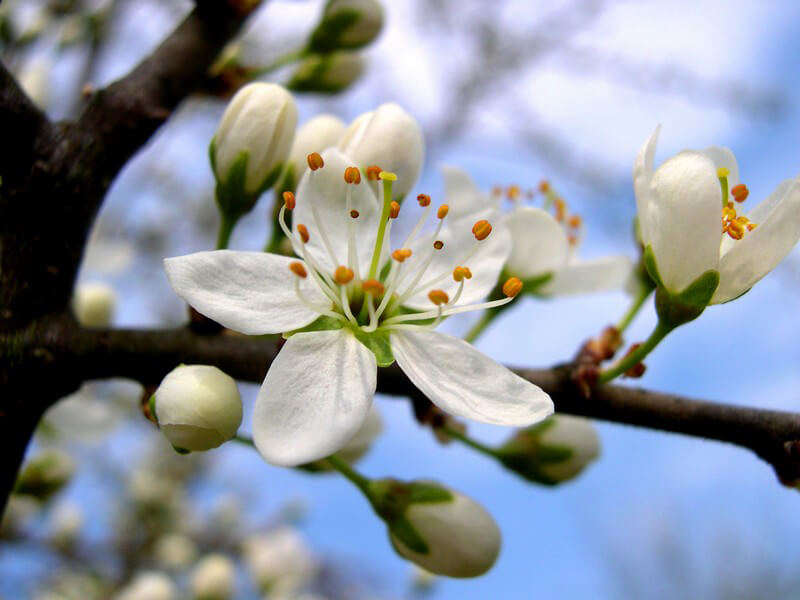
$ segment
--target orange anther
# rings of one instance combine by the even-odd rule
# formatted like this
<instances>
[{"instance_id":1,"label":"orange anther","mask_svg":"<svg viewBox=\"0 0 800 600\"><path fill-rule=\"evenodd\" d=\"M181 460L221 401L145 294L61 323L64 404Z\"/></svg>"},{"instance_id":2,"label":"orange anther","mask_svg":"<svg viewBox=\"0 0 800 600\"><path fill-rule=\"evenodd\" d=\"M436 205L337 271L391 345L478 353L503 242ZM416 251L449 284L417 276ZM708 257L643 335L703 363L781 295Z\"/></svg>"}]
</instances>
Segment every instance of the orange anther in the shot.
<instances>
[{"instance_id":1,"label":"orange anther","mask_svg":"<svg viewBox=\"0 0 800 600\"><path fill-rule=\"evenodd\" d=\"M363 282L362 287L364 292L374 297L383 296L385 289L382 283L374 279L370 279Z\"/></svg>"},{"instance_id":2,"label":"orange anther","mask_svg":"<svg viewBox=\"0 0 800 600\"><path fill-rule=\"evenodd\" d=\"M289 268L294 274L303 279L307 277L307 272L303 263L295 261L289 264Z\"/></svg>"},{"instance_id":3,"label":"orange anther","mask_svg":"<svg viewBox=\"0 0 800 600\"><path fill-rule=\"evenodd\" d=\"M399 214L400 208L400 204L393 200L390 204L390 208L389 217L392 219L396 219Z\"/></svg>"},{"instance_id":4,"label":"orange anther","mask_svg":"<svg viewBox=\"0 0 800 600\"><path fill-rule=\"evenodd\" d=\"M429 195L425 194L420 194L417 196L417 200L420 206L425 207L431 204L431 199Z\"/></svg>"},{"instance_id":5,"label":"orange anther","mask_svg":"<svg viewBox=\"0 0 800 600\"><path fill-rule=\"evenodd\" d=\"M506 297L512 298L518 295L522 291L523 285L522 281L516 277L511 277L504 283L502 287L502 291Z\"/></svg>"},{"instance_id":6,"label":"orange anther","mask_svg":"<svg viewBox=\"0 0 800 600\"><path fill-rule=\"evenodd\" d=\"M464 279L472 279L472 274L469 268L464 266L457 266L453 271L453 278L456 282L460 282Z\"/></svg>"},{"instance_id":7,"label":"orange anther","mask_svg":"<svg viewBox=\"0 0 800 600\"><path fill-rule=\"evenodd\" d=\"M578 236L577 236L573 233L569 233L567 237L568 237L568 241L569 245L574 246L576 246L578 242Z\"/></svg>"},{"instance_id":8,"label":"orange anther","mask_svg":"<svg viewBox=\"0 0 800 600\"><path fill-rule=\"evenodd\" d=\"M379 180L382 169L375 165L371 165L366 168L366 175L369 180L374 181Z\"/></svg>"},{"instance_id":9,"label":"orange anther","mask_svg":"<svg viewBox=\"0 0 800 600\"><path fill-rule=\"evenodd\" d=\"M401 263L412 255L412 250L407 248L400 248L393 251L391 255L394 260Z\"/></svg>"},{"instance_id":10,"label":"orange anther","mask_svg":"<svg viewBox=\"0 0 800 600\"><path fill-rule=\"evenodd\" d=\"M542 180L539 185L539 190L541 193L545 193L549 192L550 188L550 183L546 180Z\"/></svg>"},{"instance_id":11,"label":"orange anther","mask_svg":"<svg viewBox=\"0 0 800 600\"><path fill-rule=\"evenodd\" d=\"M449 297L447 293L440 289L434 289L429 292L428 295L429 298L432 303L438 306L449 302Z\"/></svg>"},{"instance_id":12,"label":"orange anther","mask_svg":"<svg viewBox=\"0 0 800 600\"><path fill-rule=\"evenodd\" d=\"M562 198L558 197L554 201L556 214L555 215L557 221L562 222L566 216L566 203Z\"/></svg>"},{"instance_id":13,"label":"orange anther","mask_svg":"<svg viewBox=\"0 0 800 600\"><path fill-rule=\"evenodd\" d=\"M344 179L346 183L353 184L360 184L361 180L361 174L358 168L350 166L352 167L346 167L344 173Z\"/></svg>"},{"instance_id":14,"label":"orange anther","mask_svg":"<svg viewBox=\"0 0 800 600\"><path fill-rule=\"evenodd\" d=\"M300 236L303 243L308 243L310 236L307 227L302 223L297 225L297 230Z\"/></svg>"},{"instance_id":15,"label":"orange anther","mask_svg":"<svg viewBox=\"0 0 800 600\"><path fill-rule=\"evenodd\" d=\"M449 212L449 206L446 204L444 204L439 207L437 212L437 216L439 219L443 219L446 217Z\"/></svg>"},{"instance_id":16,"label":"orange anther","mask_svg":"<svg viewBox=\"0 0 800 600\"><path fill-rule=\"evenodd\" d=\"M521 191L519 185L512 185L507 188L506 193L508 200L516 200L520 195Z\"/></svg>"},{"instance_id":17,"label":"orange anther","mask_svg":"<svg viewBox=\"0 0 800 600\"><path fill-rule=\"evenodd\" d=\"M742 184L738 184L731 189L730 192L736 202L741 203L745 201L749 195L749 190L746 185Z\"/></svg>"},{"instance_id":18,"label":"orange anther","mask_svg":"<svg viewBox=\"0 0 800 600\"><path fill-rule=\"evenodd\" d=\"M338 284L343 285L348 283L353 280L354 276L353 270L343 265L339 265L336 269L334 273L334 279Z\"/></svg>"},{"instance_id":19,"label":"orange anther","mask_svg":"<svg viewBox=\"0 0 800 600\"><path fill-rule=\"evenodd\" d=\"M350 214L351 218L356 219L358 218L360 214L357 210L354 209L350 211Z\"/></svg>"},{"instance_id":20,"label":"orange anther","mask_svg":"<svg viewBox=\"0 0 800 600\"><path fill-rule=\"evenodd\" d=\"M323 159L320 154L316 152L311 152L307 157L307 161L309 168L313 171L323 167L324 163Z\"/></svg>"},{"instance_id":21,"label":"orange anther","mask_svg":"<svg viewBox=\"0 0 800 600\"><path fill-rule=\"evenodd\" d=\"M290 191L285 191L282 195L286 209L290 211L294 209L296 205L295 195Z\"/></svg>"},{"instance_id":22,"label":"orange anther","mask_svg":"<svg viewBox=\"0 0 800 600\"><path fill-rule=\"evenodd\" d=\"M433 247L437 250L441 250L443 248L444 244L441 240L437 240L433 243Z\"/></svg>"},{"instance_id":23,"label":"orange anther","mask_svg":"<svg viewBox=\"0 0 800 600\"><path fill-rule=\"evenodd\" d=\"M578 215L573 215L568 218L567 223L569 227L574 228L579 228L582 224L582 218Z\"/></svg>"},{"instance_id":24,"label":"orange anther","mask_svg":"<svg viewBox=\"0 0 800 600\"><path fill-rule=\"evenodd\" d=\"M492 226L486 219L477 221L473 226L472 232L477 240L482 241L488 237L492 230Z\"/></svg>"}]
</instances>

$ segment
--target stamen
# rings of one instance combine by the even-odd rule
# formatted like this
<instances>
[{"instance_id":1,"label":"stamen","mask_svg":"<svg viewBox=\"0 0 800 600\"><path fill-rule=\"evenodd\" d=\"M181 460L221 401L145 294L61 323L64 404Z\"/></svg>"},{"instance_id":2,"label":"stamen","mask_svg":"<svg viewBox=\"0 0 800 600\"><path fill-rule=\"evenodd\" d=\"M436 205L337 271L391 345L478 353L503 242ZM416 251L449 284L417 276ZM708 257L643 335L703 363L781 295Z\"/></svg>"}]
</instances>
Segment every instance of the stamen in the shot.
<instances>
[{"instance_id":1,"label":"stamen","mask_svg":"<svg viewBox=\"0 0 800 600\"><path fill-rule=\"evenodd\" d=\"M498 197L502 195L503 191L503 187L499 185L495 185L492 187L491 194L494 196Z\"/></svg>"},{"instance_id":2,"label":"stamen","mask_svg":"<svg viewBox=\"0 0 800 600\"><path fill-rule=\"evenodd\" d=\"M457 266L453 271L453 278L456 282L460 282L466 279L472 279L472 273L468 267L461 266Z\"/></svg>"},{"instance_id":3,"label":"stamen","mask_svg":"<svg viewBox=\"0 0 800 600\"><path fill-rule=\"evenodd\" d=\"M382 170L379 166L371 165L366 168L366 174L367 178L371 181L375 181L379 180Z\"/></svg>"},{"instance_id":4,"label":"stamen","mask_svg":"<svg viewBox=\"0 0 800 600\"><path fill-rule=\"evenodd\" d=\"M550 190L550 184L548 180L544 179L540 181L539 187L539 191L544 194L548 193Z\"/></svg>"},{"instance_id":5,"label":"stamen","mask_svg":"<svg viewBox=\"0 0 800 600\"><path fill-rule=\"evenodd\" d=\"M360 184L361 180L361 173L357 167L346 167L344 173L344 179L346 183L351 184Z\"/></svg>"},{"instance_id":6,"label":"stamen","mask_svg":"<svg viewBox=\"0 0 800 600\"><path fill-rule=\"evenodd\" d=\"M486 220L479 220L473 225L472 232L477 240L481 241L487 238L492 231L492 227L490 223Z\"/></svg>"},{"instance_id":7,"label":"stamen","mask_svg":"<svg viewBox=\"0 0 800 600\"><path fill-rule=\"evenodd\" d=\"M424 205L425 209L422 214L417 223L407 237L401 247L409 247L411 243L416 237L423 226L431 210L430 202L428 197L428 202ZM421 200L420 202L421 206L422 204ZM425 196L421 194L420 196Z\"/></svg>"},{"instance_id":8,"label":"stamen","mask_svg":"<svg viewBox=\"0 0 800 600\"><path fill-rule=\"evenodd\" d=\"M734 199L737 203L741 203L745 201L749 195L749 191L746 185L742 184L738 184L732 188L730 192Z\"/></svg>"},{"instance_id":9,"label":"stamen","mask_svg":"<svg viewBox=\"0 0 800 600\"><path fill-rule=\"evenodd\" d=\"M354 228L354 219L358 217L359 214L357 210L352 209L352 187L348 186L346 189L346 209L352 218L347 221L348 257L348 262L360 275L360 268L358 258ZM356 217L353 217L353 213L355 213ZM359 182L360 180L360 173L359 175Z\"/></svg>"},{"instance_id":10,"label":"stamen","mask_svg":"<svg viewBox=\"0 0 800 600\"><path fill-rule=\"evenodd\" d=\"M356 210L354 209L349 211L351 212L349 213L352 219L357 219L360 215L360 213Z\"/></svg>"},{"instance_id":11,"label":"stamen","mask_svg":"<svg viewBox=\"0 0 800 600\"><path fill-rule=\"evenodd\" d=\"M286 209L290 211L294 209L296 205L296 201L295 196L291 191L285 191L282 195Z\"/></svg>"},{"instance_id":12,"label":"stamen","mask_svg":"<svg viewBox=\"0 0 800 600\"><path fill-rule=\"evenodd\" d=\"M352 281L354 277L354 271L346 266L341 265L336 268L334 275L334 281L341 285L345 285Z\"/></svg>"},{"instance_id":13,"label":"stamen","mask_svg":"<svg viewBox=\"0 0 800 600\"><path fill-rule=\"evenodd\" d=\"M312 302L304 295L300 289L299 284L300 279L294 279L294 289L297 296L301 303L311 310L320 314L346 322L347 320L344 316L339 313L332 311L325 307L316 304Z\"/></svg>"},{"instance_id":14,"label":"stamen","mask_svg":"<svg viewBox=\"0 0 800 600\"><path fill-rule=\"evenodd\" d=\"M392 201L390 205L390 209L389 216L392 219L396 219L399 214L400 209L400 205L396 201Z\"/></svg>"},{"instance_id":15,"label":"stamen","mask_svg":"<svg viewBox=\"0 0 800 600\"><path fill-rule=\"evenodd\" d=\"M391 255L393 259L399 263L401 263L412 255L412 250L408 248L400 248L393 251Z\"/></svg>"},{"instance_id":16,"label":"stamen","mask_svg":"<svg viewBox=\"0 0 800 600\"><path fill-rule=\"evenodd\" d=\"M482 303L445 309L440 316L444 317L467 312L493 308L507 304L513 300L510 296L506 298ZM420 320L426 320L439 316L438 311L425 311L427 312L404 314L395 316L385 320L382 324L382 327L386 327L393 326L399 323Z\"/></svg>"},{"instance_id":17,"label":"stamen","mask_svg":"<svg viewBox=\"0 0 800 600\"><path fill-rule=\"evenodd\" d=\"M443 248L444 244L441 240L437 240L433 243L433 247L437 250L441 250Z\"/></svg>"},{"instance_id":18,"label":"stamen","mask_svg":"<svg viewBox=\"0 0 800 600\"><path fill-rule=\"evenodd\" d=\"M297 229L303 243L305 244L309 242L310 236L307 228L303 223L298 224Z\"/></svg>"},{"instance_id":19,"label":"stamen","mask_svg":"<svg viewBox=\"0 0 800 600\"><path fill-rule=\"evenodd\" d=\"M428 292L428 297L432 303L438 306L449 302L449 297L446 292L440 289L435 289Z\"/></svg>"},{"instance_id":20,"label":"stamen","mask_svg":"<svg viewBox=\"0 0 800 600\"><path fill-rule=\"evenodd\" d=\"M368 279L362 283L363 291L371 296L376 297L383 295L385 291L383 284L379 281L375 279Z\"/></svg>"},{"instance_id":21,"label":"stamen","mask_svg":"<svg viewBox=\"0 0 800 600\"><path fill-rule=\"evenodd\" d=\"M566 204L562 197L555 197L553 201L555 208L555 217L558 222L563 222L566 216Z\"/></svg>"},{"instance_id":22,"label":"stamen","mask_svg":"<svg viewBox=\"0 0 800 600\"><path fill-rule=\"evenodd\" d=\"M431 199L429 195L425 194L420 194L416 197L418 202L421 207L426 207L430 205L431 201Z\"/></svg>"},{"instance_id":23,"label":"stamen","mask_svg":"<svg viewBox=\"0 0 800 600\"><path fill-rule=\"evenodd\" d=\"M311 152L307 157L307 162L310 169L314 171L324 166L324 161L320 154L316 152Z\"/></svg>"},{"instance_id":24,"label":"stamen","mask_svg":"<svg viewBox=\"0 0 800 600\"><path fill-rule=\"evenodd\" d=\"M437 216L440 220L445 218L449 212L449 206L446 204L442 204L439 208L437 212Z\"/></svg>"},{"instance_id":25,"label":"stamen","mask_svg":"<svg viewBox=\"0 0 800 600\"><path fill-rule=\"evenodd\" d=\"M582 218L578 215L571 215L568 220L567 223L569 227L577 229L577 228L581 227L582 223Z\"/></svg>"},{"instance_id":26,"label":"stamen","mask_svg":"<svg viewBox=\"0 0 800 600\"><path fill-rule=\"evenodd\" d=\"M306 279L307 275L307 272L303 263L296 261L290 263L289 266L290 271L291 271L300 278Z\"/></svg>"},{"instance_id":27,"label":"stamen","mask_svg":"<svg viewBox=\"0 0 800 600\"><path fill-rule=\"evenodd\" d=\"M502 287L502 291L506 297L513 298L518 295L521 291L523 287L523 283L519 278L515 277L511 277L504 283Z\"/></svg>"}]
</instances>

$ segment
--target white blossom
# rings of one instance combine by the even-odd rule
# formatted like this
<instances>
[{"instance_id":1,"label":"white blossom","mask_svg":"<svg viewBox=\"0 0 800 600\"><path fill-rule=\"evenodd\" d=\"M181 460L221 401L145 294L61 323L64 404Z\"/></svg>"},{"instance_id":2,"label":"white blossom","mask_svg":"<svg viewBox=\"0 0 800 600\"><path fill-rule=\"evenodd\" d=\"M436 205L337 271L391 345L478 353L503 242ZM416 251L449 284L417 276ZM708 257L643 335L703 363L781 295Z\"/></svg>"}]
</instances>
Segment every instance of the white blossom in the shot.
<instances>
[{"instance_id":1,"label":"white blossom","mask_svg":"<svg viewBox=\"0 0 800 600\"><path fill-rule=\"evenodd\" d=\"M117 301L116 293L110 285L99 282L79 283L76 287L73 299L73 308L77 321L84 327L95 328L106 327L110 325L113 316Z\"/></svg>"},{"instance_id":2,"label":"white blossom","mask_svg":"<svg viewBox=\"0 0 800 600\"><path fill-rule=\"evenodd\" d=\"M190 586L193 596L197 600L226 600L233 598L236 584L236 572L235 565L230 558L222 554L215 553L207 555L197 563L190 575Z\"/></svg>"},{"instance_id":3,"label":"white blossom","mask_svg":"<svg viewBox=\"0 0 800 600\"><path fill-rule=\"evenodd\" d=\"M317 569L317 564L305 542L295 530L285 526L274 530L249 537L243 541L243 559L252 578L261 590L269 590L271 596L280 593L291 595L306 585L313 577Z\"/></svg>"},{"instance_id":4,"label":"white blossom","mask_svg":"<svg viewBox=\"0 0 800 600\"><path fill-rule=\"evenodd\" d=\"M138 574L126 587L121 590L114 596L114 600L174 600L177 596L177 589L175 585L169 577L162 573L153 571L149 571Z\"/></svg>"}]
</instances>

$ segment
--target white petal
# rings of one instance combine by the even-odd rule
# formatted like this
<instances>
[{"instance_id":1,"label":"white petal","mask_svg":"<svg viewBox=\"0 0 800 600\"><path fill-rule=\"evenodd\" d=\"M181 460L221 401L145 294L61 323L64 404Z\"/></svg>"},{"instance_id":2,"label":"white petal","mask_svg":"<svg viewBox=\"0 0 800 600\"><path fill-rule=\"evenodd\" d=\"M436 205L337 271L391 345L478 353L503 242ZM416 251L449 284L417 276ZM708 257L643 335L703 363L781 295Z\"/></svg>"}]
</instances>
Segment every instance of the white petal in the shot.
<instances>
[{"instance_id":1,"label":"white petal","mask_svg":"<svg viewBox=\"0 0 800 600\"><path fill-rule=\"evenodd\" d=\"M392 332L390 339L393 352L398 364L417 388L441 409L454 415L486 423L502 425L526 426L544 419L553 412L553 404L549 396L538 387L513 373L505 367L497 363L463 340L441 333L432 331L408 332Z\"/></svg>"},{"instance_id":2,"label":"white petal","mask_svg":"<svg viewBox=\"0 0 800 600\"><path fill-rule=\"evenodd\" d=\"M620 256L613 256L571 263L555 273L554 277L538 290L543 295L565 295L586 293L624 288L628 282L633 270L633 263L628 257Z\"/></svg>"},{"instance_id":3,"label":"white petal","mask_svg":"<svg viewBox=\"0 0 800 600\"><path fill-rule=\"evenodd\" d=\"M457 167L441 164L440 169L444 177L445 200L449 207L449 217L455 219L482 210L490 206L497 205L487 195L483 194L474 181L466 171Z\"/></svg>"},{"instance_id":4,"label":"white petal","mask_svg":"<svg viewBox=\"0 0 800 600\"><path fill-rule=\"evenodd\" d=\"M322 153L324 167L315 171L307 170L299 183L296 198L296 207L292 214L293 228L296 234L298 224L305 224L311 237L306 246L317 261L331 273L340 265L350 266L348 259L348 223L352 222L360 272L364 276L368 270L377 233L381 210L377 199L363 176L360 185L346 184L343 177L346 167L357 166L355 162L335 148L330 148ZM351 191L351 210L357 210L360 215L354 220L347 211L346 196L349 187ZM331 257L323 241L323 230L332 247L336 262ZM311 206L316 207L317 219Z\"/></svg>"},{"instance_id":5,"label":"white petal","mask_svg":"<svg viewBox=\"0 0 800 600\"><path fill-rule=\"evenodd\" d=\"M726 147L711 146L700 152L712 160L716 168L727 168L729 172L728 177L728 191L740 183L739 168L735 157L732 151Z\"/></svg>"},{"instance_id":6,"label":"white petal","mask_svg":"<svg viewBox=\"0 0 800 600\"><path fill-rule=\"evenodd\" d=\"M442 289L452 298L456 292L459 284L452 279L452 271L457 266L468 266L474 276L465 282L464 289L457 305L465 305L482 299L495 287L503 267L511 250L511 235L501 220L492 220L497 213L490 208L481 212L466 216L452 222L445 226L436 238L445 244L441 250L432 250L434 240L430 235L411 245L413 256L404 262L403 268L408 274L399 288L403 293L423 262L433 253L433 260L420 281L420 285L428 282L441 274L447 274L445 278L411 297L404 305L417 310L428 310L434 308L427 295L431 289ZM478 243L478 249L472 257L462 263L462 259L469 253L476 243L472 228L475 221L488 218L494 228L488 237Z\"/></svg>"},{"instance_id":7,"label":"white petal","mask_svg":"<svg viewBox=\"0 0 800 600\"><path fill-rule=\"evenodd\" d=\"M511 212L506 218L506 224L510 229L512 237L512 250L505 268L511 273L525 280L556 272L565 266L570 252L570 248L565 228L552 216L542 209L531 207L519 207Z\"/></svg>"},{"instance_id":8,"label":"white petal","mask_svg":"<svg viewBox=\"0 0 800 600\"><path fill-rule=\"evenodd\" d=\"M634 188L637 206L637 211L640 233L645 245L649 242L648 217L648 209L651 199L650 185L653 174L654 155L657 144L661 126L659 124L641 147L634 162L633 173Z\"/></svg>"},{"instance_id":9,"label":"white petal","mask_svg":"<svg viewBox=\"0 0 800 600\"><path fill-rule=\"evenodd\" d=\"M175 292L196 310L226 327L250 335L285 332L305 326L320 316L301 303L294 290L295 275L289 270L289 265L294 259L267 253L217 250L164 259L164 264L168 279ZM301 282L301 289L307 298L321 305L330 303L309 277Z\"/></svg>"},{"instance_id":10,"label":"white petal","mask_svg":"<svg viewBox=\"0 0 800 600\"><path fill-rule=\"evenodd\" d=\"M348 329L341 329L297 334L289 338L270 367L256 400L253 418L253 431L256 447L268 462L281 466L294 466L323 458L337 451L353 437L366 419L375 391L377 366L374 354L358 341Z\"/></svg>"},{"instance_id":11,"label":"white petal","mask_svg":"<svg viewBox=\"0 0 800 600\"><path fill-rule=\"evenodd\" d=\"M721 236L721 190L714 163L701 153L685 151L674 156L661 165L655 173L651 182L652 199L648 207L648 225L650 240L663 283L670 292L679 293L704 272L718 268Z\"/></svg>"},{"instance_id":12,"label":"white petal","mask_svg":"<svg viewBox=\"0 0 800 600\"><path fill-rule=\"evenodd\" d=\"M745 292L777 265L794 246L800 238L800 178L782 182L772 195L756 207L749 216L757 226L753 231L745 232L744 238L726 245L727 250L720 260L720 284L712 299L712 304L721 303L735 298Z\"/></svg>"}]
</instances>

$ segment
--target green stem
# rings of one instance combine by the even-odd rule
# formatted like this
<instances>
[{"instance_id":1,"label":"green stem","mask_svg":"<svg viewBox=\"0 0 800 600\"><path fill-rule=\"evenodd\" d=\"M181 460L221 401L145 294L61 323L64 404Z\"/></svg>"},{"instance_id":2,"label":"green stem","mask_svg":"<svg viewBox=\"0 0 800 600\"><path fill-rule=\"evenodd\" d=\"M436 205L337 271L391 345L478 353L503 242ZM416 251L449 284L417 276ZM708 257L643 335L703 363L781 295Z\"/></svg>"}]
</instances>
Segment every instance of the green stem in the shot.
<instances>
[{"instance_id":1,"label":"green stem","mask_svg":"<svg viewBox=\"0 0 800 600\"><path fill-rule=\"evenodd\" d=\"M392 184L391 180L383 180L383 205L379 230L376 240L369 272L368 278L373 280L376 276L379 262L383 246L386 227L388 222L391 205L392 195Z\"/></svg>"},{"instance_id":2,"label":"green stem","mask_svg":"<svg viewBox=\"0 0 800 600\"><path fill-rule=\"evenodd\" d=\"M370 480L363 476L353 469L351 465L336 455L332 454L324 459L332 468L336 470L349 480L361 490L368 499L372 502L372 495L370 489Z\"/></svg>"},{"instance_id":3,"label":"green stem","mask_svg":"<svg viewBox=\"0 0 800 600\"><path fill-rule=\"evenodd\" d=\"M289 52L279 57L269 64L251 71L248 75L250 80L270 73L296 61L300 60L308 55L308 51L305 47L300 50Z\"/></svg>"},{"instance_id":4,"label":"green stem","mask_svg":"<svg viewBox=\"0 0 800 600\"><path fill-rule=\"evenodd\" d=\"M665 325L662 321L659 321L656 327L646 341L640 345L637 349L621 359L617 364L603 371L599 374L598 383L606 383L623 374L643 360L674 327Z\"/></svg>"},{"instance_id":5,"label":"green stem","mask_svg":"<svg viewBox=\"0 0 800 600\"><path fill-rule=\"evenodd\" d=\"M637 295L628 310L617 325L617 329L621 335L630 324L638 313L655 288L652 283L649 285L643 282L640 285Z\"/></svg>"},{"instance_id":6,"label":"green stem","mask_svg":"<svg viewBox=\"0 0 800 600\"><path fill-rule=\"evenodd\" d=\"M221 220L217 238L216 247L217 250L227 248L233 229L238 221L238 217L234 217L228 214L223 212L221 216Z\"/></svg>"},{"instance_id":7,"label":"green stem","mask_svg":"<svg viewBox=\"0 0 800 600\"><path fill-rule=\"evenodd\" d=\"M474 342L500 313L501 311L497 309L493 310L488 310L484 312L480 318L470 329L464 337L465 340L470 343Z\"/></svg>"},{"instance_id":8,"label":"green stem","mask_svg":"<svg viewBox=\"0 0 800 600\"><path fill-rule=\"evenodd\" d=\"M446 426L441 428L447 435L457 440L479 452L497 460L498 457L495 450L476 441L457 430Z\"/></svg>"}]
</instances>

